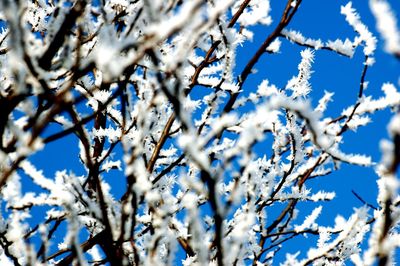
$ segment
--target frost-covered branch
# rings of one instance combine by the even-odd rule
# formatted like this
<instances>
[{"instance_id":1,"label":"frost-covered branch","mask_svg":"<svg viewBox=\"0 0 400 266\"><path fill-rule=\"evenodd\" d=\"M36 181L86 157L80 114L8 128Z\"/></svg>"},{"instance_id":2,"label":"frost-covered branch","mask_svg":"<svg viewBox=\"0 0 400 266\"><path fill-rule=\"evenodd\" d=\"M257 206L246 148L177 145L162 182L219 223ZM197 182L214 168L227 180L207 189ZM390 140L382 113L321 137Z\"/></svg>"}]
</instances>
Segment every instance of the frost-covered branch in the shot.
<instances>
[{"instance_id":1,"label":"frost-covered branch","mask_svg":"<svg viewBox=\"0 0 400 266\"><path fill-rule=\"evenodd\" d=\"M388 127L392 141L382 141L383 158L379 164L374 163L370 154L355 154L346 137L347 133L368 125L374 113L387 109L398 112L400 96L396 82L388 80L370 95L365 86L375 73L372 65L379 57L377 41L351 2L336 10L354 31L353 36L341 36L335 41L305 38L294 17L306 7L301 0L287 0L279 11L279 5L268 0L192 0L18 1L2 0L0 7L0 265L11 265L276 265L343 264L348 262L385 265L394 261L393 255L398 245L399 200L398 195L399 134L397 113ZM332 225L320 222L327 213L326 202L335 200L336 191L325 191L340 163L377 168L379 194L377 208L355 208L353 214L346 218L338 212ZM355 88L344 86L355 98L340 114L332 103L342 91L324 92L314 84L321 50L333 51L325 55L333 58L343 55L362 66L361 76L350 77L361 84ZM377 27L385 42L385 50L396 55L396 15L384 0L370 0L370 6L377 20ZM282 68L284 79L278 80L265 68L262 61L274 62L272 58L295 46L286 47L284 38L302 47L294 52L296 69ZM285 246L294 239L301 241L303 236L310 236L298 253L285 250ZM363 47L364 60L358 61L357 49Z\"/></svg>"}]
</instances>

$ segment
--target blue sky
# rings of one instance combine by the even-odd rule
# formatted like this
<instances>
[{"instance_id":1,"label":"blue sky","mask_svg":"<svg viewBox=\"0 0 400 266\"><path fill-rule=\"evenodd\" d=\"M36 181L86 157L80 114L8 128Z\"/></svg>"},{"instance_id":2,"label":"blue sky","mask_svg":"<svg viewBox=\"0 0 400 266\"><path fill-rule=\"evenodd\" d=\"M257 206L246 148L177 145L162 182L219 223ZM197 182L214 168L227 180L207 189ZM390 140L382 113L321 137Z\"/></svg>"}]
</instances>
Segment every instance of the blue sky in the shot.
<instances>
[{"instance_id":1,"label":"blue sky","mask_svg":"<svg viewBox=\"0 0 400 266\"><path fill-rule=\"evenodd\" d=\"M330 51L316 51L311 82L313 89L311 96L314 106L325 91L334 92L333 102L329 105L327 115L334 117L338 116L344 108L356 102L364 55L359 47L353 58L340 56ZM342 164L341 168L330 175L309 182L309 186L328 191L335 191L338 195L332 202L324 203L323 214L319 220L322 225L333 225L333 220L338 213L347 218L352 212L353 208L362 206L361 202L352 194L352 190L356 191L366 202L376 205L377 188L376 184L377 176L372 169ZM355 34L340 13L340 5L345 5L348 1L320 0L305 0L287 28L300 31L304 36L325 41L346 38L353 39ZM256 66L258 73L250 77L243 87L244 93L254 91L262 80L266 79L280 87L284 87L289 79L298 74L297 66L301 59L300 52L304 48L282 39L281 51L277 54L264 54ZM368 69L366 80L370 82L364 94L376 97L382 96L381 87L384 82L393 82L399 90L400 61L383 52L383 43L375 28L375 21L369 9L366 1L354 1L353 5L360 15L362 20L375 35L378 39L378 46L375 55L376 63ZM65 169L74 171L77 176L85 173L76 154L80 154L75 136L69 136L48 145L43 151L40 151L30 159L37 167L43 169L45 176L52 177L56 171ZM379 141L383 138L387 138L386 126L390 118L390 112L384 110L372 116L373 123L355 132L345 132L342 150L351 153L361 153L370 155L376 162L380 160ZM271 32L278 21L286 1L271 1L273 25L268 27L258 26L254 28L254 40L238 49L237 71L239 73L251 55ZM122 172L112 171L104 177L112 185L117 199L122 194L125 188L118 184L124 183ZM293 253L297 250L304 250L304 243L310 243L309 239L305 240L301 237L277 254L281 256L286 251ZM311 203L301 203L302 215L308 215L315 205ZM391 1L393 9L400 14L400 1ZM26 191L39 189L26 182ZM50 127L46 133L57 132L60 128ZM116 148L116 158L122 150ZM36 212L39 216L41 211Z\"/></svg>"},{"instance_id":2,"label":"blue sky","mask_svg":"<svg viewBox=\"0 0 400 266\"><path fill-rule=\"evenodd\" d=\"M315 52L315 60L311 82L313 89L311 96L314 106L325 90L334 92L333 102L329 105L327 114L335 117L339 115L344 108L354 103L357 98L359 82L362 69L363 56L362 49L358 48L353 58L340 56L330 51L319 50ZM359 207L363 204L350 192L354 190L368 202L375 205L377 192L376 181L377 177L372 168L367 168L342 164L342 168L328 176L315 180L310 181L311 187L322 188L327 191L335 191L338 195L333 201L324 204L323 214L318 221L322 224L332 225L334 217L339 213L346 217L350 215L354 207ZM340 5L345 5L348 1L331 1L310 0L304 1L288 28L300 31L305 37L326 40L354 38L355 34L340 13ZM250 77L244 87L244 92L251 92L264 78L280 87L284 87L289 79L297 73L297 66L301 59L300 52L304 48L283 39L280 54L273 55L267 54L262 57L256 67L258 73ZM368 71L366 79L370 82L365 94L377 97L382 94L380 89L383 82L398 82L400 65L398 60L382 51L383 44L375 29L375 22L365 1L355 1L353 5L361 16L362 20L379 39L378 46L375 56L376 62ZM71 169L78 175L85 174L77 157L78 151L77 141L74 137L70 136L49 145L45 150L32 157L32 161L38 166L42 166L47 176L53 176L56 170ZM391 114L387 111L382 111L372 116L373 123L355 132L346 132L344 139L343 150L351 153L363 153L371 155L374 161L380 161L379 141L387 136L386 126ZM271 1L272 11L271 15L274 21L273 25L268 27L258 26L254 28L255 35L252 43L247 43L238 50L237 70L241 70L252 51L256 49L277 23L284 6L284 1ZM117 196L124 190L118 184L123 176L115 171L105 175L106 179L115 189ZM287 250L292 253L299 248L295 243L303 243L301 238L291 242ZM308 215L315 205L304 203L302 207L306 211L301 215ZM400 4L393 3L394 10L400 10Z\"/></svg>"},{"instance_id":3,"label":"blue sky","mask_svg":"<svg viewBox=\"0 0 400 266\"><path fill-rule=\"evenodd\" d=\"M333 101L328 106L326 116L338 117L344 108L356 102L363 65L364 54L360 46L352 58L340 56L330 51L321 50L315 51L315 61L312 67L313 71L311 82L313 90L311 95L314 107L325 91L334 92ZM342 164L340 169L325 177L309 181L308 186L312 188L336 192L336 198L332 201L323 204L322 214L318 220L322 225L333 225L335 216L340 214L347 218L352 214L354 208L364 205L353 195L352 189L369 203L376 206L377 186L377 176L372 168ZM306 37L324 41L348 38L352 40L355 34L351 26L345 21L345 17L340 14L340 5L346 5L349 1L331 1L309 0L303 2L288 28L299 31ZM370 83L364 94L379 98L382 94L381 87L384 82L392 82L399 90L400 76L400 61L383 51L383 43L375 27L375 20L372 15L366 1L353 1L353 6L361 16L362 21L378 39L377 49L375 53L376 63L368 69L366 79ZM281 38L282 42L280 53L273 55L267 54L262 57L256 66L257 74L251 76L244 87L244 91L250 90L259 84L265 78L279 87L284 87L288 79L297 74L297 66L301 59L300 51L306 49ZM379 148L380 139L388 138L386 127L391 115L387 109L370 116L373 122L355 132L349 131L345 133L342 150L349 153L358 153L370 155L375 162L379 162L381 154ZM259 46L279 20L286 1L271 1L273 23L271 27L255 27L254 42L246 45L238 50L238 69L254 50ZM310 241L315 245L316 238L305 239L301 237L290 242L278 255L282 256L286 250L292 254L297 250L302 250L303 254ZM300 217L308 216L316 203L302 203L300 210L304 210ZM392 7L395 12L400 13L400 2L391 0Z\"/></svg>"}]
</instances>

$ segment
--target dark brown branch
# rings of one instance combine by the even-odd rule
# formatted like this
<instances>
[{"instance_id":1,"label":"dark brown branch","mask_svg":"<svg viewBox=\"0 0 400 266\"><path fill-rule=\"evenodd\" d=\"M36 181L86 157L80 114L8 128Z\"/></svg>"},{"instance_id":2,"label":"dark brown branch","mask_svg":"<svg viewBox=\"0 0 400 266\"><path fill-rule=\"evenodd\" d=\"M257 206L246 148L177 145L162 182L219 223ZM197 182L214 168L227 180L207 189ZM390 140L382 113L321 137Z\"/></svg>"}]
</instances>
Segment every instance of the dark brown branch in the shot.
<instances>
[{"instance_id":1,"label":"dark brown branch","mask_svg":"<svg viewBox=\"0 0 400 266\"><path fill-rule=\"evenodd\" d=\"M104 242L109 243L110 241L111 240L106 237L106 233L103 229L103 231L97 234L93 237L88 239L87 241L80 245L80 247L84 253L87 251L97 244L100 243ZM66 257L56 264L58 266L67 266L71 264L75 256L71 254ZM62 250L52 255L47 257L48 261L65 253L66 252L71 251L69 250Z\"/></svg>"},{"instance_id":2,"label":"dark brown branch","mask_svg":"<svg viewBox=\"0 0 400 266\"><path fill-rule=\"evenodd\" d=\"M361 76L360 81L358 96L357 102L354 106L351 113L348 117L341 129L341 130L338 134L338 135L342 135L344 132L348 130L348 123L352 120L354 116L356 111L360 105L361 103L361 97L362 99L365 83L365 79L368 67L368 63L367 65L368 60L368 56L365 56L364 63L364 65Z\"/></svg>"},{"instance_id":3,"label":"dark brown branch","mask_svg":"<svg viewBox=\"0 0 400 266\"><path fill-rule=\"evenodd\" d=\"M279 23L272 33L269 35L251 58L241 73L238 77L238 81L239 87L238 92L233 93L224 108L224 113L228 113L232 110L233 106L237 99L240 91L248 77L251 73L254 67L260 58L266 51L267 47L279 36L281 32L289 23L296 12L302 1L303 0L299 0L294 3L296 3L294 7L292 6L293 0L289 0L286 5L284 12Z\"/></svg>"},{"instance_id":4,"label":"dark brown branch","mask_svg":"<svg viewBox=\"0 0 400 266\"><path fill-rule=\"evenodd\" d=\"M58 31L55 35L52 41L47 49L40 59L38 60L39 66L45 70L50 70L52 64L52 60L60 48L63 44L68 33L71 30L79 16L83 13L86 5L86 0L75 1L76 3L70 11L66 16L63 22Z\"/></svg>"},{"instance_id":5,"label":"dark brown branch","mask_svg":"<svg viewBox=\"0 0 400 266\"><path fill-rule=\"evenodd\" d=\"M98 113L103 112L112 101L117 98L119 94L122 89L122 87L118 87L117 91L115 91L103 105L99 103L97 111L96 111L89 115L85 117L80 119L78 123L71 127L62 131L49 136L45 138L44 139L43 141L45 144L59 139L72 133L76 131L78 128L94 119L98 114ZM73 103L76 104L77 100Z\"/></svg>"},{"instance_id":6,"label":"dark brown branch","mask_svg":"<svg viewBox=\"0 0 400 266\"><path fill-rule=\"evenodd\" d=\"M357 193L353 190L351 191L353 195L365 205L375 210L379 209L378 208L369 203L368 203Z\"/></svg>"}]
</instances>

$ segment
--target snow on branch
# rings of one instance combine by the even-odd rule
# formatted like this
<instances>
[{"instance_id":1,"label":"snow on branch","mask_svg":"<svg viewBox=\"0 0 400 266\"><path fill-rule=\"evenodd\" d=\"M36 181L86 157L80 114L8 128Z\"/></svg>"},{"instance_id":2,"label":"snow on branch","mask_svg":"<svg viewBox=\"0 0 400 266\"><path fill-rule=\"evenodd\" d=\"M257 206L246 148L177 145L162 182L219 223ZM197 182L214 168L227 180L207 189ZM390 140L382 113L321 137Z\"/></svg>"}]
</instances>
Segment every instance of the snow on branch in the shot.
<instances>
[{"instance_id":1,"label":"snow on branch","mask_svg":"<svg viewBox=\"0 0 400 266\"><path fill-rule=\"evenodd\" d=\"M385 42L385 49L388 53L392 53L400 57L400 31L398 27L398 22L395 14L390 5L387 1L383 0L370 0L369 3L372 12L376 19L376 26L378 30Z\"/></svg>"},{"instance_id":2,"label":"snow on branch","mask_svg":"<svg viewBox=\"0 0 400 266\"><path fill-rule=\"evenodd\" d=\"M376 48L376 44L377 40L368 29L362 22L360 16L352 6L352 2L348 2L346 5L341 7L341 12L345 17L350 26L352 26L355 32L359 34L354 41L354 45L357 46L362 42L365 44L363 51L366 56L372 56Z\"/></svg>"},{"instance_id":3,"label":"snow on branch","mask_svg":"<svg viewBox=\"0 0 400 266\"><path fill-rule=\"evenodd\" d=\"M332 41L330 40L325 43L319 39L313 39L304 37L301 33L297 31L285 29L281 31L281 35L286 38L290 41L300 45L309 47L318 50L320 49L333 51L345 56L352 57L354 53L354 46L352 42L347 38L343 41L339 39Z\"/></svg>"},{"instance_id":4,"label":"snow on branch","mask_svg":"<svg viewBox=\"0 0 400 266\"><path fill-rule=\"evenodd\" d=\"M305 37L296 20L297 12L316 12L300 0L287 0L283 9L274 0L192 0L26 1L0 1L0 265L251 265L343 265L352 262L357 265L394 264L394 255L399 247L399 183L398 176L400 142L399 115L400 96L395 79L376 85L376 76L386 73L366 70L376 60L390 68L375 50L382 49L355 9L357 3L318 12L341 12L355 32L355 37L340 36L336 41ZM339 184L333 172L353 178L353 167L375 168L377 179L377 207L357 191L357 204L332 208L343 196L342 190L352 190L346 180ZM379 163L372 162L368 149L357 150L347 138L348 133L363 137L362 126L371 143L373 114L381 110L396 111L388 127L390 140L381 141L382 158ZM377 21L378 30L385 41L385 51L398 55L398 19L386 0L370 0L370 6ZM329 50L333 61L341 55L348 57L345 61L362 65L362 78L336 75L341 88L324 88L331 82L320 79L334 71L319 62L321 50ZM361 79L357 98L338 101L352 89L348 79ZM353 55L357 46L364 46L364 61ZM297 53L291 45L287 46L282 37L305 48ZM289 243L295 238L302 248L292 249ZM342 163L354 164L345 167L351 170L338 171ZM367 95L378 87L377 96ZM372 89L364 92L369 79Z\"/></svg>"}]
</instances>

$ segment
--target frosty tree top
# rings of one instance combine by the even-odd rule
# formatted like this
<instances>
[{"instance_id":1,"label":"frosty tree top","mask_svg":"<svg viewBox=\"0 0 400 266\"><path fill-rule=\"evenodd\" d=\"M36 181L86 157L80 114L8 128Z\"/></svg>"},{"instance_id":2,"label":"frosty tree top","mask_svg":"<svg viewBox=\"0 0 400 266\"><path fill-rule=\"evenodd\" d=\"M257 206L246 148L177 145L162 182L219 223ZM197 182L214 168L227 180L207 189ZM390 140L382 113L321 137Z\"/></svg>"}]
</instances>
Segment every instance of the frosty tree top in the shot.
<instances>
[{"instance_id":1,"label":"frosty tree top","mask_svg":"<svg viewBox=\"0 0 400 266\"><path fill-rule=\"evenodd\" d=\"M380 48L400 60L400 33L395 13L387 0L369 0L369 8L374 17L379 36L374 36L350 1L338 10L355 34L334 40L314 39L289 26L293 17L302 10L302 0L288 0L278 16L272 17L270 0L111 0L88 1L0 0L0 196L1 200L0 243L0 265L175 265L341 265L350 261L357 265L392 265L395 260L395 250L400 244L399 227L400 211L399 184L396 173L400 158L400 115L395 114L388 127L391 140L381 141L382 160L375 164L369 156L344 152L344 135L370 123L372 113L387 108L398 113L400 94L393 80L381 84L381 97L372 97L365 92L368 79L367 71L375 62L375 51ZM340 163L375 167L379 191L376 207L367 203L345 219L340 215L328 226L318 225L318 218L324 215L324 202L334 199L336 193L309 188L309 181L328 175L340 167ZM363 53L358 89L348 88L355 96L355 102L333 117L326 114L335 91L325 93L315 105L311 100L313 65L321 49L335 57L348 57L351 61L356 52ZM279 53L283 42L292 42L294 47L302 47L296 73L279 88L267 73L257 72L255 68L260 61ZM72 138L79 151L70 158L79 158L80 170L68 162L50 177L32 161L37 153L47 154L48 162L58 159L48 153L49 145L61 145L62 140ZM284 254L278 262L277 257L291 239L314 234L318 240L310 239L298 252ZM238 59L237 50L262 32L263 41L243 59ZM262 80L255 87L247 80L256 75ZM311 202L311 212L299 207L299 202ZM325 176L320 182L329 182Z\"/></svg>"}]
</instances>

